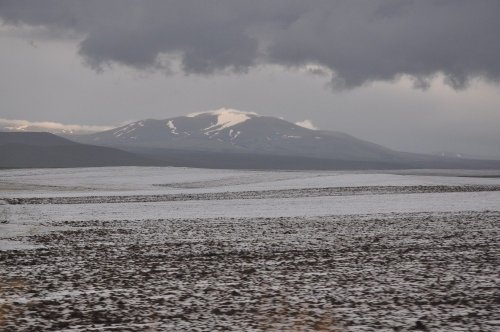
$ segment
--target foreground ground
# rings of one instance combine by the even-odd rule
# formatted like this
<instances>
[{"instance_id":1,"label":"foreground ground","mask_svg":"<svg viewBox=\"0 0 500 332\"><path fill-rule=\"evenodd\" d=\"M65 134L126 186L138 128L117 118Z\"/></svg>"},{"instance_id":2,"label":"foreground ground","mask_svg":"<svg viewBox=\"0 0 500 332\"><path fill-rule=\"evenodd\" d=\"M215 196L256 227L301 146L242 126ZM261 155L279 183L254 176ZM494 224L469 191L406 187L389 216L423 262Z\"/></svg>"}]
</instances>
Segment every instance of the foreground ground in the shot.
<instances>
[{"instance_id":1,"label":"foreground ground","mask_svg":"<svg viewBox=\"0 0 500 332\"><path fill-rule=\"evenodd\" d=\"M390 331L431 330L496 331L500 329L500 205L497 180L432 179L399 177L378 179L370 186L346 187L343 178L325 174L302 174L258 173L246 178L240 173L230 176L217 174L201 180L168 185L155 179L154 194L149 187L131 192L110 186L121 194L97 193L89 189L93 186L80 179L77 185L88 189L65 189L52 180L53 187L43 187L27 174L17 193L4 191L5 200L11 216L8 224L0 225L5 234L0 252L0 330L12 331L67 330L137 331L215 330L358 331L386 330ZM380 204L395 212L412 207L412 212L380 213ZM432 211L424 211L430 199L439 201ZM456 211L460 206L477 207L476 211ZM338 207L351 199L349 209ZM286 183L302 176L301 183ZM33 188L41 191L33 197ZM355 177L345 182L356 183ZM356 179L365 184L366 178Z\"/></svg>"}]
</instances>

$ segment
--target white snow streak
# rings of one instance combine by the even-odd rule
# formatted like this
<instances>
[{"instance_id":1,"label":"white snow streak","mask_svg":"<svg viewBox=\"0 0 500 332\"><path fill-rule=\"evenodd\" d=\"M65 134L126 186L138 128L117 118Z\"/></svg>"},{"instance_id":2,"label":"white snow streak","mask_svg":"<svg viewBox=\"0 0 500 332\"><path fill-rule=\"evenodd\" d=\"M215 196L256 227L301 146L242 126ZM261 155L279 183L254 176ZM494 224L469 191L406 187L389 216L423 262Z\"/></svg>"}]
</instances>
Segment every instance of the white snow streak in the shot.
<instances>
[{"instance_id":1,"label":"white snow streak","mask_svg":"<svg viewBox=\"0 0 500 332\"><path fill-rule=\"evenodd\" d=\"M172 120L169 120L166 125L167 127L171 129L171 133L176 135L180 134L175 130L177 129Z\"/></svg>"},{"instance_id":2,"label":"white snow streak","mask_svg":"<svg viewBox=\"0 0 500 332\"><path fill-rule=\"evenodd\" d=\"M202 115L217 115L217 122L214 124L204 129L204 130L212 132L215 131L219 131L223 129L228 128L246 121L253 117L259 116L258 114L251 112L245 112L233 109L227 108L221 108L221 109L198 113L193 113L186 116L189 117L196 117Z\"/></svg>"},{"instance_id":3,"label":"white snow streak","mask_svg":"<svg viewBox=\"0 0 500 332\"><path fill-rule=\"evenodd\" d=\"M311 120L306 120L308 119L294 123L297 125L307 129L316 130L318 129L312 122Z\"/></svg>"}]
</instances>

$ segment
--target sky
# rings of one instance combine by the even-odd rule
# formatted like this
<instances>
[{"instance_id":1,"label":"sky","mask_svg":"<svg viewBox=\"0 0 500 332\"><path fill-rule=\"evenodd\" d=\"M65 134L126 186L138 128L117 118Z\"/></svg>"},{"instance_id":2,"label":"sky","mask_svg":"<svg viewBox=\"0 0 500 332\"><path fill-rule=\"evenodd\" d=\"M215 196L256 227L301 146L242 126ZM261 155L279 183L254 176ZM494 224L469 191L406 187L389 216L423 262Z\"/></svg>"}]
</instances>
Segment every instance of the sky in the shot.
<instances>
[{"instance_id":1,"label":"sky","mask_svg":"<svg viewBox=\"0 0 500 332\"><path fill-rule=\"evenodd\" d=\"M402 151L434 153L447 152L481 157L500 158L500 10L500 0L430 0L426 1L394 0L349 1L241 0L172 1L92 0L81 1L67 0L0 0L0 122L13 121L61 123L89 129L100 129L149 118L161 119L225 107L277 117L322 129L340 131Z\"/></svg>"}]
</instances>

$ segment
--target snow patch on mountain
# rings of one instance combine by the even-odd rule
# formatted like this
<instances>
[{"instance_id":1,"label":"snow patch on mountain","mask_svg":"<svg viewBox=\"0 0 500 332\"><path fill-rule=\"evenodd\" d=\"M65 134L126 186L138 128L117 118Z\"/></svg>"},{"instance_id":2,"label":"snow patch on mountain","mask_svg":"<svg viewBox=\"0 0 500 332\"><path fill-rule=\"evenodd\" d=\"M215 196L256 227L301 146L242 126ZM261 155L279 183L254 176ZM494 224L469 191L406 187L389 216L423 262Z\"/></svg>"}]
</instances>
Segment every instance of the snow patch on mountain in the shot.
<instances>
[{"instance_id":1,"label":"snow patch on mountain","mask_svg":"<svg viewBox=\"0 0 500 332\"><path fill-rule=\"evenodd\" d=\"M241 131L235 131L232 129L230 129L229 132L229 136L231 140L233 140L237 138L241 133Z\"/></svg>"},{"instance_id":2,"label":"snow patch on mountain","mask_svg":"<svg viewBox=\"0 0 500 332\"><path fill-rule=\"evenodd\" d=\"M176 135L180 134L175 130L177 129L172 120L169 120L166 124L167 127L171 129L171 133Z\"/></svg>"},{"instance_id":3,"label":"snow patch on mountain","mask_svg":"<svg viewBox=\"0 0 500 332\"><path fill-rule=\"evenodd\" d=\"M316 130L318 129L312 122L311 120L306 120L308 119L294 123L297 125L307 129Z\"/></svg>"},{"instance_id":4,"label":"snow patch on mountain","mask_svg":"<svg viewBox=\"0 0 500 332\"><path fill-rule=\"evenodd\" d=\"M221 108L221 109L204 112L194 113L187 115L187 117L196 117L200 116L209 115L217 116L217 122L208 127L204 129L208 132L219 131L223 129L231 127L235 125L240 124L254 117L260 116L256 113L252 112L246 112L228 108Z\"/></svg>"},{"instance_id":5,"label":"snow patch on mountain","mask_svg":"<svg viewBox=\"0 0 500 332\"><path fill-rule=\"evenodd\" d=\"M117 137L119 137L123 135L128 134L136 130L137 126L137 125L141 126L141 124L133 123L131 124L126 126L113 132L113 135Z\"/></svg>"}]
</instances>

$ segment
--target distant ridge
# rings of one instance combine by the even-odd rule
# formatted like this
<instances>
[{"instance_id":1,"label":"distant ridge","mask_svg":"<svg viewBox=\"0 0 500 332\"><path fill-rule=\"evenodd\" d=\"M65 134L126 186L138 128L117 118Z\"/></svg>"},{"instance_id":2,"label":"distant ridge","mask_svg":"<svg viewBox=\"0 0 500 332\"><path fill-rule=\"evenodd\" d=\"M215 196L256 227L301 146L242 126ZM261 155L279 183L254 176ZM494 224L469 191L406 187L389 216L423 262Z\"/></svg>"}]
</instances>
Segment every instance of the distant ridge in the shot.
<instances>
[{"instance_id":1,"label":"distant ridge","mask_svg":"<svg viewBox=\"0 0 500 332\"><path fill-rule=\"evenodd\" d=\"M153 161L142 156L137 156L132 153L108 147L95 146L76 143L50 133L38 132L0 132L0 167L5 168L33 168L56 167L81 167L104 166L140 166L151 165Z\"/></svg>"}]
</instances>

